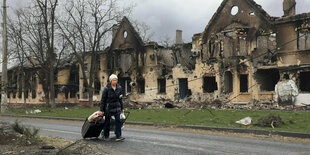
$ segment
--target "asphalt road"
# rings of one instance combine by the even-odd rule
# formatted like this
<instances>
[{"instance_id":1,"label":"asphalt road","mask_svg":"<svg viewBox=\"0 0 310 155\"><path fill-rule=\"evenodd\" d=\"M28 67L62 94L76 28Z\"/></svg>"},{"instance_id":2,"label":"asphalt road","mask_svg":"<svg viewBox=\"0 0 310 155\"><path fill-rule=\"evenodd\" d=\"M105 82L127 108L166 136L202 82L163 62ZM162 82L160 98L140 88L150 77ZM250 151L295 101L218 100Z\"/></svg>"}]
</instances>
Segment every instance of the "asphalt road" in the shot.
<instances>
[{"instance_id":1,"label":"asphalt road","mask_svg":"<svg viewBox=\"0 0 310 155\"><path fill-rule=\"evenodd\" d=\"M120 152L126 152L132 154L159 154L163 155L174 154L178 155L187 154L216 154L220 155L227 154L259 154L282 155L299 155L310 154L310 144L293 143L270 140L263 140L248 138L242 138L218 135L211 135L203 133L195 133L171 131L151 129L131 128L125 127L123 130L123 136L126 138L124 142L105 141L99 140L93 141L101 144L110 149L114 150L118 150L116 154ZM18 118L23 124L37 127L41 129L39 134L41 135L55 137L61 137L70 140L82 140L80 131L83 122L69 121L34 119L24 119ZM16 118L0 117L0 121L5 121L14 122Z\"/></svg>"}]
</instances>

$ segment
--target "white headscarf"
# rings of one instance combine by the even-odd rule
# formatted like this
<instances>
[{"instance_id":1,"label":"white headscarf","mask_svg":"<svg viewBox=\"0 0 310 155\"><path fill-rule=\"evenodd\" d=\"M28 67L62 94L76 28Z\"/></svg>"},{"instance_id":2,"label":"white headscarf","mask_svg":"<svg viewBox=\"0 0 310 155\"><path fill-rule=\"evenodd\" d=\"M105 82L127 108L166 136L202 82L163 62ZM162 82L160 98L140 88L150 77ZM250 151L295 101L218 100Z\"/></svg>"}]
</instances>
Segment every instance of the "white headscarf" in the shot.
<instances>
[{"instance_id":1,"label":"white headscarf","mask_svg":"<svg viewBox=\"0 0 310 155\"><path fill-rule=\"evenodd\" d=\"M110 83L113 79L118 79L117 75L113 74L111 75L110 75L109 79Z\"/></svg>"}]
</instances>

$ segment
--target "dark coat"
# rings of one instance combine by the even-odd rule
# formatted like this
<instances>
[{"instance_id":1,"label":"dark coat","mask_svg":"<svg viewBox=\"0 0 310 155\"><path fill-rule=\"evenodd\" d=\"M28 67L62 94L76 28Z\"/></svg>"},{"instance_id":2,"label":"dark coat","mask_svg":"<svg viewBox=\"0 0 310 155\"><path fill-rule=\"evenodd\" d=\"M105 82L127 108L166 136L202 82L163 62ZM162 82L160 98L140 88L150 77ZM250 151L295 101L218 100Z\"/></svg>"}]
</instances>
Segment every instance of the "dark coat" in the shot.
<instances>
[{"instance_id":1,"label":"dark coat","mask_svg":"<svg viewBox=\"0 0 310 155\"><path fill-rule=\"evenodd\" d=\"M103 111L105 115L109 115L111 116L119 113L123 110L122 93L122 89L120 85L118 84L117 83L116 90L113 89L110 83L108 83L104 89L102 95L102 97L100 103L100 111Z\"/></svg>"}]
</instances>

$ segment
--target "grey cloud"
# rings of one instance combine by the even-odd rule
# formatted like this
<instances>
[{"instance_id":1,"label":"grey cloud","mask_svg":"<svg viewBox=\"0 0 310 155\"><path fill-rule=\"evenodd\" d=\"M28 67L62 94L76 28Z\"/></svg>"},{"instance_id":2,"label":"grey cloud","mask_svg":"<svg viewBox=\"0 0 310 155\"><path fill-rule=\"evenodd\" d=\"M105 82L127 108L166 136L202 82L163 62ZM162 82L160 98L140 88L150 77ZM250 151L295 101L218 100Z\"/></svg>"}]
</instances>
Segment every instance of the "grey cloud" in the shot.
<instances>
[{"instance_id":1,"label":"grey cloud","mask_svg":"<svg viewBox=\"0 0 310 155\"><path fill-rule=\"evenodd\" d=\"M167 35L171 38L174 39L176 29L183 29L183 40L186 42L190 42L193 34L202 32L214 13L215 13L220 4L221 4L222 0L157 0L121 0L126 4L135 3L136 6L133 12L133 18L144 22L150 26L155 35L154 36L153 40L160 41L160 37ZM283 15L282 4L283 0L255 0L256 3L262 6L265 11L272 16L276 16L278 17ZM310 7L310 0L296 0L297 4L297 13L310 12L309 5ZM16 6L21 7L26 5L31 0L8 0L7 2L9 6L16 7Z\"/></svg>"},{"instance_id":2,"label":"grey cloud","mask_svg":"<svg viewBox=\"0 0 310 155\"><path fill-rule=\"evenodd\" d=\"M190 42L193 34L202 32L209 21L218 8L222 1L223 0L194 0L190 1L186 0L136 0L137 7L136 7L133 16L137 19L146 23L151 26L153 32L155 32L154 41L160 41L160 37L166 35L173 39L175 34L176 29L183 29L183 40L186 42ZM282 0L255 0L256 3L262 6L265 11L272 16L279 17L283 15L282 6ZM306 6L310 6L310 0L296 0L297 4L297 13L310 12L310 9Z\"/></svg>"}]
</instances>

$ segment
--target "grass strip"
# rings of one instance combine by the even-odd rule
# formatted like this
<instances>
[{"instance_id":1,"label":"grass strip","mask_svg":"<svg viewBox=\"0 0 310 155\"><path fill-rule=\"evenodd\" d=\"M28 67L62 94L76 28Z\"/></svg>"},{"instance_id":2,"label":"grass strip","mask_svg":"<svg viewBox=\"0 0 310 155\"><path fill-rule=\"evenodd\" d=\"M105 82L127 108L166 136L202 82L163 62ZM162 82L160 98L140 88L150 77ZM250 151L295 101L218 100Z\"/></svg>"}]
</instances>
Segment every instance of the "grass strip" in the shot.
<instances>
[{"instance_id":1,"label":"grass strip","mask_svg":"<svg viewBox=\"0 0 310 155\"><path fill-rule=\"evenodd\" d=\"M243 110L235 110L199 109L195 110L179 109L134 109L136 110L130 109L130 115L127 121L136 122L141 122L158 124L175 125L188 125L209 126L216 127L239 128L259 129L279 131L299 132L304 133L310 133L310 112L294 111L265 111ZM44 116L55 117L80 118L85 118L87 117L99 109L98 107L90 108L73 107L68 109L62 108L36 108L41 110L41 113L34 114L26 114L26 110L28 112L35 110L35 108L28 108L9 109L9 112L6 114L15 115ZM257 122L260 118L272 114L281 117L285 124L275 128L267 127L260 127L253 125L245 126L234 123L243 118L248 116L252 118L252 124ZM214 114L213 116L211 112Z\"/></svg>"}]
</instances>

